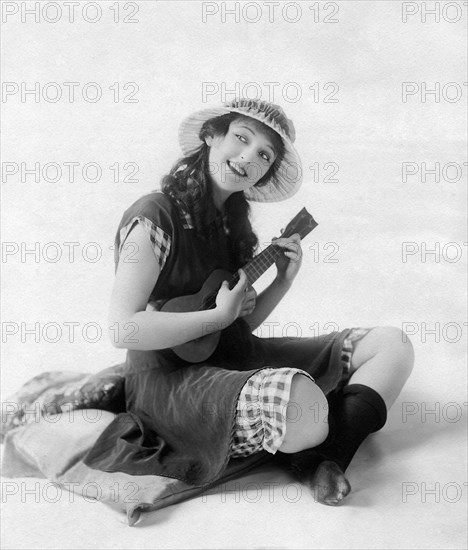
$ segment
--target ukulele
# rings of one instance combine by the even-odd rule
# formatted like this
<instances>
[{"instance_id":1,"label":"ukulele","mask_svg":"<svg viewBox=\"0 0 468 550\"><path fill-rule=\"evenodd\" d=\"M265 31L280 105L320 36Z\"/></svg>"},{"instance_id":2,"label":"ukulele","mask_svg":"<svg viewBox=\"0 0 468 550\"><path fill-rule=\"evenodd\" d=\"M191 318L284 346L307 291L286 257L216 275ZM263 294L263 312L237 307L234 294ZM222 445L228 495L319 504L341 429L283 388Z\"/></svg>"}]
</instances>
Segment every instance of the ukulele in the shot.
<instances>
[{"instance_id":1,"label":"ukulele","mask_svg":"<svg viewBox=\"0 0 468 550\"><path fill-rule=\"evenodd\" d=\"M233 276L228 270L216 269L207 278L198 293L170 299L161 304L158 300L158 308L154 307L154 302L148 305L149 309L171 312L183 312L207 310L215 307L217 293L223 281L228 280L230 290L237 284L240 275L236 272ZM221 330L204 335L185 343L171 348L179 357L189 362L195 363L203 361L210 357L217 347L221 334ZM245 271L250 286L283 254L281 247L271 243L269 246L241 268ZM295 233L299 234L302 239L312 231L318 224L306 208L302 208L286 227L280 237L289 237Z\"/></svg>"}]
</instances>

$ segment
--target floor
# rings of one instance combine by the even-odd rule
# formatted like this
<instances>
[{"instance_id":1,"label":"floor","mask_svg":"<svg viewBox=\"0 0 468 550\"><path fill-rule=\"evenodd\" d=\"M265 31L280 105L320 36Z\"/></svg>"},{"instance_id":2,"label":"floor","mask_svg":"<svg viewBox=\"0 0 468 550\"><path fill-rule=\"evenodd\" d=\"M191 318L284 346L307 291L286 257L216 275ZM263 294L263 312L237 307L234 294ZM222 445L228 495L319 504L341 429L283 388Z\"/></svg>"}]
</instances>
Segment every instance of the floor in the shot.
<instances>
[{"instance_id":1,"label":"floor","mask_svg":"<svg viewBox=\"0 0 468 550\"><path fill-rule=\"evenodd\" d=\"M447 404L456 402L457 394L442 398L436 384L428 386L422 402L417 374L405 393L405 402L421 406L425 402L433 409L435 403L440 403L442 413L439 420L433 415L422 421L419 413L410 415L406 424L401 421L402 400L395 405L386 428L366 441L347 472L354 490L345 502L337 508L326 507L314 502L313 497L288 475L274 467L266 467L187 502L145 515L134 528L129 528L115 512L101 504L88 502L64 492L59 502L35 502L32 495L8 499L7 505L3 505L3 548L37 548L175 548L220 548L415 549L466 549L466 473L463 456L466 451L466 407L459 422L454 422L456 408ZM43 488L47 481L27 479L28 487L37 482ZM413 412L415 407L404 409Z\"/></svg>"}]
</instances>

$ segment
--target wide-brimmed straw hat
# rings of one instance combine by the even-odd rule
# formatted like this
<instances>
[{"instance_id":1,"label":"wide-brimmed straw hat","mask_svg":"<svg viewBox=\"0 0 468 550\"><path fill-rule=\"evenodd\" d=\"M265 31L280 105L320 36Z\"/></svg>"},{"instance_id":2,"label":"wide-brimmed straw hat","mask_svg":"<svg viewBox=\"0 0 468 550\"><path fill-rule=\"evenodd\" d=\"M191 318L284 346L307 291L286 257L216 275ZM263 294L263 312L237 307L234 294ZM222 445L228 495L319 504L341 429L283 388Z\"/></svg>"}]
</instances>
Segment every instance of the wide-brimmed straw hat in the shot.
<instances>
[{"instance_id":1,"label":"wide-brimmed straw hat","mask_svg":"<svg viewBox=\"0 0 468 550\"><path fill-rule=\"evenodd\" d=\"M286 115L280 106L266 101L253 100L240 98L226 103L219 107L214 107L196 112L184 119L179 128L179 141L183 154L187 156L192 154L199 149L203 142L199 136L201 128L207 120L233 112L247 116L261 122L279 134L285 146L284 156L271 177L261 186L253 186L243 192L248 200L260 202L273 202L282 201L294 195L298 190L302 182L302 166L300 158L293 144L295 140L295 131L293 123Z\"/></svg>"}]
</instances>

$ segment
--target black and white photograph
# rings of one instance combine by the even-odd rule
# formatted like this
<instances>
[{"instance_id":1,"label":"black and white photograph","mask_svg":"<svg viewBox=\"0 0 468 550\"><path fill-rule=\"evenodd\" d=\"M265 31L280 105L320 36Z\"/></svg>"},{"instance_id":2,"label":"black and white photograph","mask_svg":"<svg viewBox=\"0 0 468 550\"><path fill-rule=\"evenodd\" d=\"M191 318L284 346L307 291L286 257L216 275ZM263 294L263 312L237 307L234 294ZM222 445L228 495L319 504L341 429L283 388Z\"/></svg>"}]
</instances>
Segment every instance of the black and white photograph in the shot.
<instances>
[{"instance_id":1,"label":"black and white photograph","mask_svg":"<svg viewBox=\"0 0 468 550\"><path fill-rule=\"evenodd\" d=\"M461 1L339 0L332 1L74 0L1 0L1 98L1 539L1 550L164 549L464 550L468 548L467 187L468 3Z\"/></svg>"}]
</instances>

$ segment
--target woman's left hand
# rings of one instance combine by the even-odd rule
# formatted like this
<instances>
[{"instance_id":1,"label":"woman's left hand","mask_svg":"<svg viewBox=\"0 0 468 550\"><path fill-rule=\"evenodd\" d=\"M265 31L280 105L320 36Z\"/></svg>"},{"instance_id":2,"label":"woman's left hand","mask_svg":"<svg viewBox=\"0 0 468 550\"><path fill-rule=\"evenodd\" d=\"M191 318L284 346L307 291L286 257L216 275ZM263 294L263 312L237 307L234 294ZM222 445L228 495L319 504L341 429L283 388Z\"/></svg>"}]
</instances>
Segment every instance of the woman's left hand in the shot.
<instances>
[{"instance_id":1,"label":"woman's left hand","mask_svg":"<svg viewBox=\"0 0 468 550\"><path fill-rule=\"evenodd\" d=\"M299 234L295 233L291 237L285 238L273 238L272 243L282 248L284 254L275 261L278 272L277 277L279 280L291 283L299 271L302 261L301 239Z\"/></svg>"}]
</instances>

